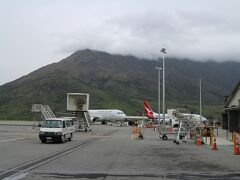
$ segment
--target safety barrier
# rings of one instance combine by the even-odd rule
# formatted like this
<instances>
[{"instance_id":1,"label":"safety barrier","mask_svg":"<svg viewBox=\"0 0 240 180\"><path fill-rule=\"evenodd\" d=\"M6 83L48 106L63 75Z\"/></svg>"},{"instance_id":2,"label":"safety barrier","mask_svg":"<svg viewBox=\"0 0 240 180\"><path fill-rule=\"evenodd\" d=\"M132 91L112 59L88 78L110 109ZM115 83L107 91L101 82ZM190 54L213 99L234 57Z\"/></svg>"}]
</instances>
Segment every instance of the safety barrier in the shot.
<instances>
[{"instance_id":1,"label":"safety barrier","mask_svg":"<svg viewBox=\"0 0 240 180\"><path fill-rule=\"evenodd\" d=\"M201 146L202 144L201 137L200 139L200 134L198 134L198 139L197 137L196 145Z\"/></svg>"},{"instance_id":2,"label":"safety barrier","mask_svg":"<svg viewBox=\"0 0 240 180\"><path fill-rule=\"evenodd\" d=\"M233 135L234 151L235 156L236 155L240 155L240 150L239 145L238 136L236 132L234 132Z\"/></svg>"},{"instance_id":3,"label":"safety barrier","mask_svg":"<svg viewBox=\"0 0 240 180\"><path fill-rule=\"evenodd\" d=\"M212 146L212 150L218 150L216 141L216 137L214 133L214 142Z\"/></svg>"},{"instance_id":4,"label":"safety barrier","mask_svg":"<svg viewBox=\"0 0 240 180\"><path fill-rule=\"evenodd\" d=\"M132 134L131 141L133 138L138 139L143 139L143 134L141 128L136 126L133 126L132 130Z\"/></svg>"}]
</instances>

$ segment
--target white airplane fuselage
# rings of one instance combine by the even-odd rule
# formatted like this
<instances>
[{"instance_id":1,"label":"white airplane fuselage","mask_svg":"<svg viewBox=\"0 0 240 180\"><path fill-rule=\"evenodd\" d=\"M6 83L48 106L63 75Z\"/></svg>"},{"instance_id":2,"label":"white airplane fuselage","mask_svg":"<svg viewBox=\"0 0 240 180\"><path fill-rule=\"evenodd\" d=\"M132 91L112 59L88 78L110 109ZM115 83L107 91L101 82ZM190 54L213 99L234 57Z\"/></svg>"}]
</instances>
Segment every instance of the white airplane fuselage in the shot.
<instances>
[{"instance_id":1,"label":"white airplane fuselage","mask_svg":"<svg viewBox=\"0 0 240 180\"><path fill-rule=\"evenodd\" d=\"M155 119L159 119L159 114L154 112L153 113L153 118ZM163 119L163 114L160 114L160 119ZM165 113L165 118L169 118L167 113L166 115Z\"/></svg>"},{"instance_id":2,"label":"white airplane fuselage","mask_svg":"<svg viewBox=\"0 0 240 180\"><path fill-rule=\"evenodd\" d=\"M101 109L97 110L89 110L89 114L92 122L101 121L118 122L124 122L126 120L126 116L123 112L123 111L115 109Z\"/></svg>"},{"instance_id":3,"label":"white airplane fuselage","mask_svg":"<svg viewBox=\"0 0 240 180\"><path fill-rule=\"evenodd\" d=\"M198 114L192 114L186 113L182 113L182 114L184 117L196 120L198 122L202 122L200 121L204 122L208 120L204 117L202 116L201 116Z\"/></svg>"},{"instance_id":4,"label":"white airplane fuselage","mask_svg":"<svg viewBox=\"0 0 240 180\"><path fill-rule=\"evenodd\" d=\"M174 125L175 124L175 120L177 119L169 117L168 114L165 114L165 124L170 125ZM159 122L159 117L158 113L155 113L154 111L153 116L155 120L156 118L157 122L163 123L163 114L160 114L160 120Z\"/></svg>"}]
</instances>

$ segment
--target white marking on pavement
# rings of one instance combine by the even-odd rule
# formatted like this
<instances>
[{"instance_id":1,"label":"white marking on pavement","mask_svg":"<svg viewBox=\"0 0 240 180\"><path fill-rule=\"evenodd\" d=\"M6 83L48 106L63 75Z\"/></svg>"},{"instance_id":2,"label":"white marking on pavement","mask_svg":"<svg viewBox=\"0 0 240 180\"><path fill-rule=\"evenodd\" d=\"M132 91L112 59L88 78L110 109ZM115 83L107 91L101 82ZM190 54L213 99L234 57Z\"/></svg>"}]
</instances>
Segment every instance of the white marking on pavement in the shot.
<instances>
[{"instance_id":1,"label":"white marking on pavement","mask_svg":"<svg viewBox=\"0 0 240 180\"><path fill-rule=\"evenodd\" d=\"M18 180L23 178L27 176L28 174L28 172L22 174L16 175L18 176L4 178L3 180Z\"/></svg>"},{"instance_id":2,"label":"white marking on pavement","mask_svg":"<svg viewBox=\"0 0 240 180\"><path fill-rule=\"evenodd\" d=\"M14 139L10 139L4 140L0 140L0 144L2 142L7 142L11 141L22 140L26 138L16 138Z\"/></svg>"}]
</instances>

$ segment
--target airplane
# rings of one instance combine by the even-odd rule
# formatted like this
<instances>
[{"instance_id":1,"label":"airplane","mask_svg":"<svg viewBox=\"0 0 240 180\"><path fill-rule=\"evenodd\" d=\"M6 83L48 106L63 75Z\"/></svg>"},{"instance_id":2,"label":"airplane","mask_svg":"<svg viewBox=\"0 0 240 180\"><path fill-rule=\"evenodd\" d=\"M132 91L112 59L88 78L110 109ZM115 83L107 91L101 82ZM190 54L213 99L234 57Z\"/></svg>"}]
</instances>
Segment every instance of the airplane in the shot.
<instances>
[{"instance_id":1,"label":"airplane","mask_svg":"<svg viewBox=\"0 0 240 180\"><path fill-rule=\"evenodd\" d=\"M179 114L181 117L186 118L197 121L198 122L205 122L208 120L202 116L201 116L198 114L183 113L179 113ZM144 108L146 116L150 118L151 119L158 119L159 117L158 118L158 113L155 113L151 108L145 99L144 104ZM171 122L174 124L177 118L176 115L176 111L172 110L171 113L171 115L167 114L165 114L166 122L167 124L169 120ZM163 117L162 113L161 115L160 113L160 119L164 118Z\"/></svg>"},{"instance_id":2,"label":"airplane","mask_svg":"<svg viewBox=\"0 0 240 180\"><path fill-rule=\"evenodd\" d=\"M122 126L122 124L126 121L127 121L127 117L125 113L123 111L116 109L96 109L94 110L88 110L91 122L101 122L103 124L107 124L107 122L117 123L120 122ZM63 118L70 119L74 119L77 117L64 116L66 117L61 117ZM58 113L61 114L67 114L65 113Z\"/></svg>"},{"instance_id":3,"label":"airplane","mask_svg":"<svg viewBox=\"0 0 240 180\"><path fill-rule=\"evenodd\" d=\"M147 101L145 99L144 104L144 111L146 116L150 119L159 121L159 114L153 111ZM173 125L171 124L175 123L174 118L170 116L168 115L170 114L165 114L165 123L168 124ZM160 114L160 122L162 122L163 118L163 114Z\"/></svg>"},{"instance_id":4,"label":"airplane","mask_svg":"<svg viewBox=\"0 0 240 180\"><path fill-rule=\"evenodd\" d=\"M100 121L103 123L101 124L106 124L108 122L120 122L121 124L121 125L127 120L127 116L126 115L123 111L115 109L97 109L95 110L90 110L88 111L90 116L91 121L94 122Z\"/></svg>"},{"instance_id":5,"label":"airplane","mask_svg":"<svg viewBox=\"0 0 240 180\"><path fill-rule=\"evenodd\" d=\"M158 119L159 118L159 114L153 111L147 101L145 99L144 104L144 111L146 116L150 119ZM165 118L170 118L168 114L165 114ZM163 117L163 114L160 114L160 119L164 118Z\"/></svg>"},{"instance_id":6,"label":"airplane","mask_svg":"<svg viewBox=\"0 0 240 180\"><path fill-rule=\"evenodd\" d=\"M126 115L123 111L115 109L101 109L97 110L89 110L89 114L90 116L91 122L96 122L101 121L103 125L104 124L107 124L107 122L117 123L120 122L122 127L124 122L128 122L129 124L130 125L139 121L148 120L149 118L145 116L126 116Z\"/></svg>"}]
</instances>

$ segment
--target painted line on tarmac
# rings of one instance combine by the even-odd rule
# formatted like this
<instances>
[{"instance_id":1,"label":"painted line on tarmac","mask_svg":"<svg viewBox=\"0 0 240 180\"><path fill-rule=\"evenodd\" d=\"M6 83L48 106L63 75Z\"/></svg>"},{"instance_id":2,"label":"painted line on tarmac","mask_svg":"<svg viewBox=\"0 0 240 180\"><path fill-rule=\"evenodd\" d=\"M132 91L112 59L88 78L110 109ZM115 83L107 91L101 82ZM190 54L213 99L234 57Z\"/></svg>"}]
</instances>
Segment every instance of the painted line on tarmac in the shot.
<instances>
[{"instance_id":1,"label":"painted line on tarmac","mask_svg":"<svg viewBox=\"0 0 240 180\"><path fill-rule=\"evenodd\" d=\"M19 180L25 178L28 174L28 172L21 174L17 176L10 178L5 178L2 180Z\"/></svg>"},{"instance_id":2,"label":"painted line on tarmac","mask_svg":"<svg viewBox=\"0 0 240 180\"><path fill-rule=\"evenodd\" d=\"M47 163L63 156L77 150L78 149L83 148L99 140L97 139L99 138L91 138L89 139L83 140L82 142L78 143L66 148L59 151L54 152L47 155L28 162L18 165L12 168L5 170L7 171L0 172L0 179L7 179L11 180L16 177L16 178L20 177L24 177L29 171L34 169ZM115 129L114 131L109 131L108 133L104 133L107 137L117 131Z\"/></svg>"},{"instance_id":3,"label":"painted line on tarmac","mask_svg":"<svg viewBox=\"0 0 240 180\"><path fill-rule=\"evenodd\" d=\"M61 157L72 152L78 150L76 149L82 148L93 143L97 141L99 139L93 138L92 138L84 141L79 144L76 144L67 148L47 155L31 161L25 163L7 170L0 173L0 179L9 180L15 180L15 178L18 180L19 177L23 177L27 175L29 171L49 162Z\"/></svg>"},{"instance_id":4,"label":"painted line on tarmac","mask_svg":"<svg viewBox=\"0 0 240 180\"><path fill-rule=\"evenodd\" d=\"M2 142L6 142L13 141L22 140L26 138L16 138L14 139L10 139L4 140L0 140L0 144Z\"/></svg>"}]
</instances>

